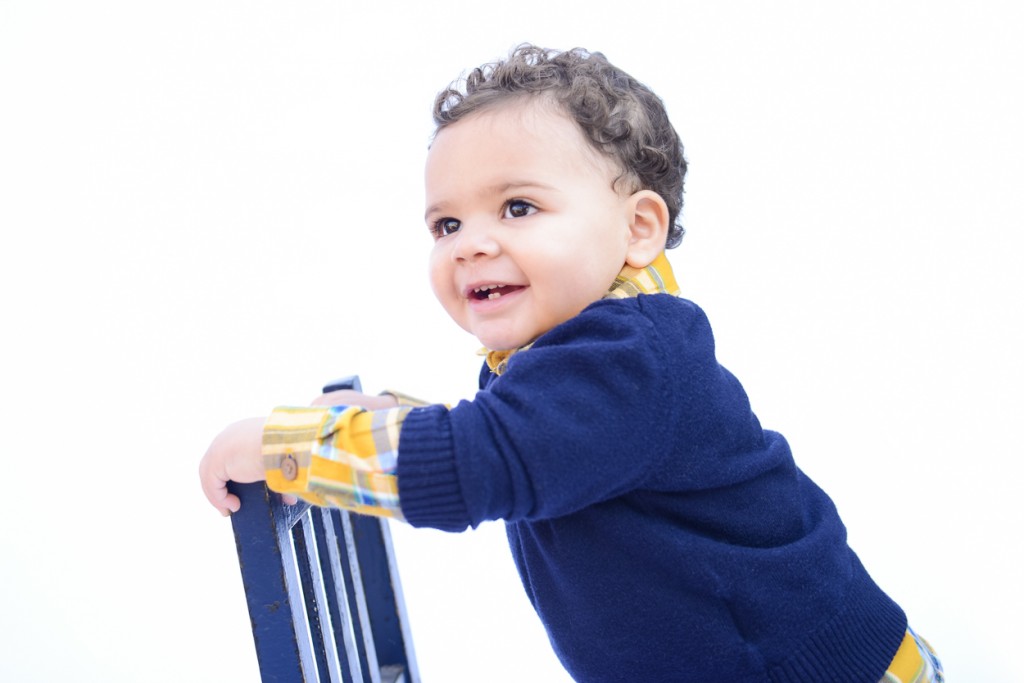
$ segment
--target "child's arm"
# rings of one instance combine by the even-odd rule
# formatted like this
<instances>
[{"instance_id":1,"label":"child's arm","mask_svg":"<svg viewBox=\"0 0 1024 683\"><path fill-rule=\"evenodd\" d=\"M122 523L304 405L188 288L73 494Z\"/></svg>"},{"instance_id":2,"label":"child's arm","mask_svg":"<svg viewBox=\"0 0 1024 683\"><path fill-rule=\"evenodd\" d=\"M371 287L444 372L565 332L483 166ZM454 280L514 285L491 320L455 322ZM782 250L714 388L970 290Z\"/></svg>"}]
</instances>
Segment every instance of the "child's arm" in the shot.
<instances>
[{"instance_id":1,"label":"child's arm","mask_svg":"<svg viewBox=\"0 0 1024 683\"><path fill-rule=\"evenodd\" d=\"M268 488L281 494L297 496L314 505L336 507L363 514L403 519L398 494L397 477L398 441L402 425L412 407L399 407L370 411L358 406L339 405L328 407L277 407L269 417L263 429L262 454Z\"/></svg>"},{"instance_id":2,"label":"child's arm","mask_svg":"<svg viewBox=\"0 0 1024 683\"><path fill-rule=\"evenodd\" d=\"M213 440L200 464L200 477L203 490L209 502L225 516L238 510L241 504L238 498L227 491L227 481L249 483L266 479L267 471L263 455L264 430L268 418L258 417L241 420L228 426ZM356 406L372 410L378 410L395 407L398 403L392 395L372 396L349 390L342 390L320 396L313 402L317 406Z\"/></svg>"}]
</instances>

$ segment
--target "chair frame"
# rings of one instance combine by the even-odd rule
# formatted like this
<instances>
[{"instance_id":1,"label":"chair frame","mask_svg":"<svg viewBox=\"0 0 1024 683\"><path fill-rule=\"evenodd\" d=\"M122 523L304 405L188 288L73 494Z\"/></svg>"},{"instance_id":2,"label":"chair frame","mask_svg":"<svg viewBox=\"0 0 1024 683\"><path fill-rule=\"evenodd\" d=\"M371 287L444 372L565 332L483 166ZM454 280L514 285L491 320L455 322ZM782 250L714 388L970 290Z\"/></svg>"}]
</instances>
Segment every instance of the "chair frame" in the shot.
<instances>
[{"instance_id":1,"label":"chair frame","mask_svg":"<svg viewBox=\"0 0 1024 683\"><path fill-rule=\"evenodd\" d=\"M231 517L262 682L420 683L388 520L308 504L284 505L279 495L268 490L264 483L244 484L229 483L229 489L241 499L241 509ZM343 388L360 389L358 377L347 377L324 386L325 392Z\"/></svg>"}]
</instances>

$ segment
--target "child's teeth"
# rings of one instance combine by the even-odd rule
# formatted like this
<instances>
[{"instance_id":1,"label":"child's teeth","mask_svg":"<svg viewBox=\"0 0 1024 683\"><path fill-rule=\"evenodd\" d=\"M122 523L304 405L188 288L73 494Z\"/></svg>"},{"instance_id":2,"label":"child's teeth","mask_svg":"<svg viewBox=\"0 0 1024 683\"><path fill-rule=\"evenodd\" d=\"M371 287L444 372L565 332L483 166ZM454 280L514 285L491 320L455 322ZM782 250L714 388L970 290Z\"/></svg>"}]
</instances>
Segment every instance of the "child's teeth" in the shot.
<instances>
[{"instance_id":1,"label":"child's teeth","mask_svg":"<svg viewBox=\"0 0 1024 683\"><path fill-rule=\"evenodd\" d=\"M502 295L497 290L502 286L498 284L493 284L491 285L486 285L475 288L474 292L481 294L485 294L488 299L495 299Z\"/></svg>"}]
</instances>

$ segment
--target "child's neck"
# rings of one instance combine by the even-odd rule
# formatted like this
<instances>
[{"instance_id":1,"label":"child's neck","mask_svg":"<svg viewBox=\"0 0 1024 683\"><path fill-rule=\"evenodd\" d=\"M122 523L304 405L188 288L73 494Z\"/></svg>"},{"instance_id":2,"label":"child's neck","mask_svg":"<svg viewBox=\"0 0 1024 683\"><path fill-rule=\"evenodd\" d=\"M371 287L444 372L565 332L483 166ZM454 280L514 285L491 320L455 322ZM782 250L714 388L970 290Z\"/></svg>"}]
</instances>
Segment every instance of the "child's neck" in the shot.
<instances>
[{"instance_id":1,"label":"child's neck","mask_svg":"<svg viewBox=\"0 0 1024 683\"><path fill-rule=\"evenodd\" d=\"M680 290L666 254L663 250L651 264L643 268L636 268L626 264L602 298L607 299L622 299L635 297L641 294L669 294L673 296L680 296ZM509 358L514 354L528 349L534 343L535 339L515 349L497 350L481 349L480 353L486 357L486 362L493 373L501 375L507 367Z\"/></svg>"}]
</instances>

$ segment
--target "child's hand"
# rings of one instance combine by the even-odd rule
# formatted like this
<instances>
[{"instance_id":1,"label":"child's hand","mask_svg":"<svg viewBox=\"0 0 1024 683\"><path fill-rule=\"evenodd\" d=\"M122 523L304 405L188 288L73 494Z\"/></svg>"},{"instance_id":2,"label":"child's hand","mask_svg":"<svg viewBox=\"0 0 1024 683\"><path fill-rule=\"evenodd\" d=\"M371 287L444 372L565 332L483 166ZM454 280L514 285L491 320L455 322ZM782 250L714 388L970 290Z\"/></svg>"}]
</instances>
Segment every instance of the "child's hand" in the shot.
<instances>
[{"instance_id":1,"label":"child's hand","mask_svg":"<svg viewBox=\"0 0 1024 683\"><path fill-rule=\"evenodd\" d=\"M237 496L228 493L226 485L228 481L247 483L264 480L265 474L262 459L262 433L266 418L261 417L242 420L229 425L213 440L201 462L199 470L203 491L211 504L226 516L239 510L240 502Z\"/></svg>"},{"instance_id":2,"label":"child's hand","mask_svg":"<svg viewBox=\"0 0 1024 683\"><path fill-rule=\"evenodd\" d=\"M213 440L200 464L199 472L204 493L211 504L226 516L240 509L239 498L227 491L227 482L249 483L266 479L262 456L262 434L266 419L260 417L242 420L229 425ZM319 406L345 405L362 407L372 410L396 407L399 402L392 396L373 396L350 390L341 390L319 396L312 404ZM291 504L297 501L293 496L285 496L284 503Z\"/></svg>"},{"instance_id":3,"label":"child's hand","mask_svg":"<svg viewBox=\"0 0 1024 683\"><path fill-rule=\"evenodd\" d=\"M339 405L364 407L368 410L378 410L397 407L398 403L394 396L389 395L375 396L364 394L360 392L346 389L323 394L316 398L311 405L318 406L332 406Z\"/></svg>"}]
</instances>

